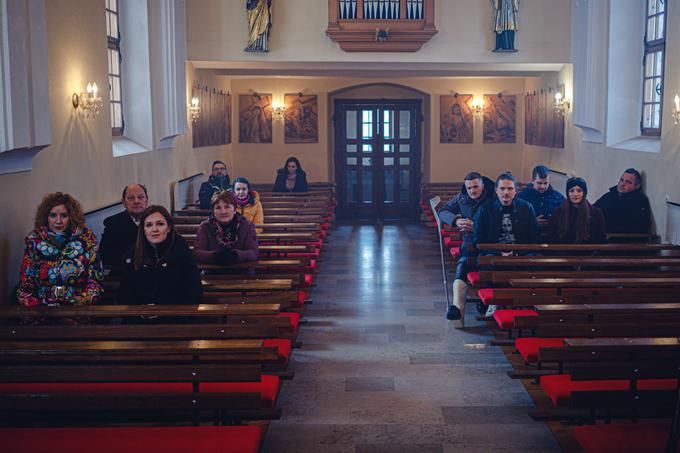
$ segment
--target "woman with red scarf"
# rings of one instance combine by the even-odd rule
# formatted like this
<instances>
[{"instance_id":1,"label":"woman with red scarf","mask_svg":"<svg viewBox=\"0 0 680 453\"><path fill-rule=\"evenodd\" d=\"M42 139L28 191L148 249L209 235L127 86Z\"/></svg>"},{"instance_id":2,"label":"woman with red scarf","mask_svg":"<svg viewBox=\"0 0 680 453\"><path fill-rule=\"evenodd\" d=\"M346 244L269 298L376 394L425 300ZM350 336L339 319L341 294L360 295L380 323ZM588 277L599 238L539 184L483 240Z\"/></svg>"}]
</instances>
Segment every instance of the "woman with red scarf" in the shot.
<instances>
[{"instance_id":1,"label":"woman with red scarf","mask_svg":"<svg viewBox=\"0 0 680 453\"><path fill-rule=\"evenodd\" d=\"M211 200L212 212L209 218L200 224L194 245L193 255L198 262L224 265L241 262L254 261L258 256L258 246L256 233L254 225L242 215L236 212L236 201L234 195L227 190L214 194Z\"/></svg>"}]
</instances>

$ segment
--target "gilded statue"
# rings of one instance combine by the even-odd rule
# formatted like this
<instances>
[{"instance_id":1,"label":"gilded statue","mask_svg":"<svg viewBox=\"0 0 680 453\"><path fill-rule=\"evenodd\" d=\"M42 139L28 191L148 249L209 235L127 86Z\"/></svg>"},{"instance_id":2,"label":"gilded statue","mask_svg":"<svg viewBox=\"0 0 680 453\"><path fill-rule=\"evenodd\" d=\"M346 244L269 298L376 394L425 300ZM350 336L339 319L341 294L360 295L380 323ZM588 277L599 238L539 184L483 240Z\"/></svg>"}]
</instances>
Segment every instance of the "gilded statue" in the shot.
<instances>
[{"instance_id":1,"label":"gilded statue","mask_svg":"<svg viewBox=\"0 0 680 453\"><path fill-rule=\"evenodd\" d=\"M515 33L518 29L519 0L491 0L495 11L494 30L496 34L496 42L494 52L516 52L514 45Z\"/></svg>"},{"instance_id":2,"label":"gilded statue","mask_svg":"<svg viewBox=\"0 0 680 453\"><path fill-rule=\"evenodd\" d=\"M246 0L246 4L248 23L248 42L247 46L244 50L250 52L269 52L268 39L272 25L271 18L271 0Z\"/></svg>"}]
</instances>

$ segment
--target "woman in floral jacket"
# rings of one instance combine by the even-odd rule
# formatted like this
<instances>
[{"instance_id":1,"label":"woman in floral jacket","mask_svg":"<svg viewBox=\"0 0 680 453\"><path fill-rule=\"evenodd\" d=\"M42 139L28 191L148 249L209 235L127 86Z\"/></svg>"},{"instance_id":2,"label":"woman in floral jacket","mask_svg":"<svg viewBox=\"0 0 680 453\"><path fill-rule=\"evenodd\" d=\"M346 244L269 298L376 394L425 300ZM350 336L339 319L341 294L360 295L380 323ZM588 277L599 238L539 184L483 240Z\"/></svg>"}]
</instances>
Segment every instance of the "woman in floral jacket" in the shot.
<instances>
[{"instance_id":1,"label":"woman in floral jacket","mask_svg":"<svg viewBox=\"0 0 680 453\"><path fill-rule=\"evenodd\" d=\"M82 305L94 303L101 295L102 291L101 281L102 278L96 251L97 240L94 234L84 224L84 215L79 202L69 194L54 192L46 195L40 203L36 211L34 228L25 239L25 251L20 273L20 282L17 292L19 303L24 306L49 305Z\"/></svg>"}]
</instances>

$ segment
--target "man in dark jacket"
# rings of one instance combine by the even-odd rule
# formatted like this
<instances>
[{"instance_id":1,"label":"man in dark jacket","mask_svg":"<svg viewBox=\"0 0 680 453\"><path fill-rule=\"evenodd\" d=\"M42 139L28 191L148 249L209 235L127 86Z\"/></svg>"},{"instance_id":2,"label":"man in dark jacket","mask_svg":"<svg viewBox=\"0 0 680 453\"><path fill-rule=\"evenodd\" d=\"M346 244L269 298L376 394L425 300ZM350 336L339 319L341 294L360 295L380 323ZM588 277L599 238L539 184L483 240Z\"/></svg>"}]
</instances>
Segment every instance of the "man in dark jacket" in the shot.
<instances>
[{"instance_id":1,"label":"man in dark jacket","mask_svg":"<svg viewBox=\"0 0 680 453\"><path fill-rule=\"evenodd\" d=\"M507 172L500 175L496 181L496 192L497 198L482 205L477 212L474 221L473 242L475 246L485 243L511 244L518 243L535 243L538 238L538 224L533 207L527 202L516 197L516 181L511 173ZM516 253L498 249L478 251L480 255L487 255L510 256ZM486 316L491 316L495 310L495 305L489 305Z\"/></svg>"},{"instance_id":2,"label":"man in dark jacket","mask_svg":"<svg viewBox=\"0 0 680 453\"><path fill-rule=\"evenodd\" d=\"M651 212L649 201L641 189L641 175L635 168L629 168L624 171L620 178L619 183L602 196L593 205L602 210L605 218L607 233L649 233Z\"/></svg>"},{"instance_id":3,"label":"man in dark jacket","mask_svg":"<svg viewBox=\"0 0 680 453\"><path fill-rule=\"evenodd\" d=\"M147 189L142 184L130 184L123 189L122 198L125 211L109 217L104 220L104 231L102 235L99 251L103 264L111 268L113 273L118 273L123 263L122 257L133 248L136 242L139 226L139 217L148 205L148 196Z\"/></svg>"},{"instance_id":4,"label":"man in dark jacket","mask_svg":"<svg viewBox=\"0 0 680 453\"><path fill-rule=\"evenodd\" d=\"M207 182L202 183L199 190L199 205L200 209L211 209L211 199L214 193L229 189L230 187L230 178L227 172L227 168L225 163L221 161L214 161L212 165L212 173Z\"/></svg>"},{"instance_id":5,"label":"man in dark jacket","mask_svg":"<svg viewBox=\"0 0 680 453\"><path fill-rule=\"evenodd\" d=\"M468 286L466 280L467 273L471 270L468 261L469 257L468 250L468 245L472 243L473 219L481 204L495 197L493 181L476 172L470 172L465 178L459 194L448 202L438 213L442 222L455 227L459 228L462 241L453 287L453 305L448 307L446 318L452 320L461 320L461 325L464 326L464 313Z\"/></svg>"},{"instance_id":6,"label":"man in dark jacket","mask_svg":"<svg viewBox=\"0 0 680 453\"><path fill-rule=\"evenodd\" d=\"M526 186L524 190L517 195L520 199L524 200L530 203L534 209L539 224L547 224L554 210L560 206L564 201L565 197L550 185L549 172L548 168L542 165L537 165L532 172L532 181Z\"/></svg>"}]
</instances>

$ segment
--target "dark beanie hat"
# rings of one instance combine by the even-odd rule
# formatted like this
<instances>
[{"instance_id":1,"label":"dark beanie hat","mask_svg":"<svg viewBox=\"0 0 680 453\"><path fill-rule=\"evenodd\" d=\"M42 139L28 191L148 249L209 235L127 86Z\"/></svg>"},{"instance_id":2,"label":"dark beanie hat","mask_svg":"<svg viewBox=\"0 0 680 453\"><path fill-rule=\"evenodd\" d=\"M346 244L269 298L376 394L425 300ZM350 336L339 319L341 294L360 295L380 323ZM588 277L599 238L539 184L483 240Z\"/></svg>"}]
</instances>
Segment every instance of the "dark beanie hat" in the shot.
<instances>
[{"instance_id":1,"label":"dark beanie hat","mask_svg":"<svg viewBox=\"0 0 680 453\"><path fill-rule=\"evenodd\" d=\"M577 177L571 177L573 178L569 178L566 184L566 189L567 195L570 190L575 186L579 186L582 190L585 197L587 194L587 184L585 180L581 178Z\"/></svg>"}]
</instances>

